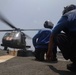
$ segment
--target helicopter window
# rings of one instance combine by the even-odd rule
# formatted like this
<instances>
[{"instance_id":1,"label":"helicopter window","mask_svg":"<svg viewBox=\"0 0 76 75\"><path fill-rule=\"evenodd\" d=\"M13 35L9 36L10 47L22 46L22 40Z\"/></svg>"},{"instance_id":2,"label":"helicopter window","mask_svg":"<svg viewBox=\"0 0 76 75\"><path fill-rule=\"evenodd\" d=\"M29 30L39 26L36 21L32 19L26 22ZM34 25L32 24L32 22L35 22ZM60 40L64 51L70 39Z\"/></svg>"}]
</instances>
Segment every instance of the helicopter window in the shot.
<instances>
[{"instance_id":1,"label":"helicopter window","mask_svg":"<svg viewBox=\"0 0 76 75\"><path fill-rule=\"evenodd\" d=\"M10 37L13 36L11 37L15 36L15 32L14 32L10 34Z\"/></svg>"},{"instance_id":2,"label":"helicopter window","mask_svg":"<svg viewBox=\"0 0 76 75\"><path fill-rule=\"evenodd\" d=\"M20 39L21 37L21 36L20 32L16 32L14 35L14 39Z\"/></svg>"},{"instance_id":3,"label":"helicopter window","mask_svg":"<svg viewBox=\"0 0 76 75\"><path fill-rule=\"evenodd\" d=\"M11 34L9 33L5 33L4 37L5 36L9 36Z\"/></svg>"},{"instance_id":4,"label":"helicopter window","mask_svg":"<svg viewBox=\"0 0 76 75\"><path fill-rule=\"evenodd\" d=\"M19 34L20 33L16 34L16 37L20 36L19 35Z\"/></svg>"},{"instance_id":5,"label":"helicopter window","mask_svg":"<svg viewBox=\"0 0 76 75\"><path fill-rule=\"evenodd\" d=\"M24 44L25 42L25 34L23 33L21 33L21 40Z\"/></svg>"}]
</instances>

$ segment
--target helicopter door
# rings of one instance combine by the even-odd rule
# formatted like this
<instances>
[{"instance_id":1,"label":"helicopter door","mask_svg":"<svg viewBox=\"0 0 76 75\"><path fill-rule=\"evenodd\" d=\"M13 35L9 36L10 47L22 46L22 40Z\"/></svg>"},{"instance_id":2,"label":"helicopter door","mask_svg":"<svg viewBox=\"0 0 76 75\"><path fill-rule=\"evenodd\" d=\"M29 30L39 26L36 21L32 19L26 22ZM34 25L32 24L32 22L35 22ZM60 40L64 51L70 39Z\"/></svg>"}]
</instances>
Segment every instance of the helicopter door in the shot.
<instances>
[{"instance_id":1,"label":"helicopter door","mask_svg":"<svg viewBox=\"0 0 76 75\"><path fill-rule=\"evenodd\" d=\"M26 44L25 40L26 38L24 33L21 33L21 42L24 44Z\"/></svg>"}]
</instances>

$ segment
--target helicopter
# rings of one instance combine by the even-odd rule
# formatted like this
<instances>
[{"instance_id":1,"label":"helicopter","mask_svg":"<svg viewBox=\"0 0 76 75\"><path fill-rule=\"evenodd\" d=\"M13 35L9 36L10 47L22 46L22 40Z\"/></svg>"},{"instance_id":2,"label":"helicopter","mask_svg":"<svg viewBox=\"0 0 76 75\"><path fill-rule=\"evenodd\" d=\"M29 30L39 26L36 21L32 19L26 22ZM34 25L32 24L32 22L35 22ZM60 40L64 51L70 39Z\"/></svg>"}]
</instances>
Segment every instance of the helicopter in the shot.
<instances>
[{"instance_id":1,"label":"helicopter","mask_svg":"<svg viewBox=\"0 0 76 75\"><path fill-rule=\"evenodd\" d=\"M7 50L8 47L13 48L21 49L26 50L26 48L30 48L32 46L27 46L26 43L26 38L30 38L30 39L32 38L23 32L21 31L30 31L34 30L32 31L38 30L40 29L22 29L18 28L13 25L2 15L0 15L0 21L4 22L5 23L10 27L13 29L11 30L0 30L0 32L8 32L6 33L5 34L2 39L2 44L0 45L4 47L4 50Z\"/></svg>"}]
</instances>

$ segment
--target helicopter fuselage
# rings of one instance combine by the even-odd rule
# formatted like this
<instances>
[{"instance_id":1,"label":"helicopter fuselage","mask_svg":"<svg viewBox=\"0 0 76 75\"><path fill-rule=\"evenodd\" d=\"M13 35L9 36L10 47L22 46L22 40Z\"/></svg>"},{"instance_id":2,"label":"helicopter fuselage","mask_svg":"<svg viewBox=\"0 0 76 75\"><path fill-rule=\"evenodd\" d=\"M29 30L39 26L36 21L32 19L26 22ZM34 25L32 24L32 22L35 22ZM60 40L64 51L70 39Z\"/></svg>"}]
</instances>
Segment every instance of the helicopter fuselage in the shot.
<instances>
[{"instance_id":1,"label":"helicopter fuselage","mask_svg":"<svg viewBox=\"0 0 76 75\"><path fill-rule=\"evenodd\" d=\"M3 38L2 40L2 44L1 45L6 47L17 48L25 48L26 46L26 40L25 42L26 39L25 34L22 32L16 31L14 31L10 33L6 33Z\"/></svg>"}]
</instances>

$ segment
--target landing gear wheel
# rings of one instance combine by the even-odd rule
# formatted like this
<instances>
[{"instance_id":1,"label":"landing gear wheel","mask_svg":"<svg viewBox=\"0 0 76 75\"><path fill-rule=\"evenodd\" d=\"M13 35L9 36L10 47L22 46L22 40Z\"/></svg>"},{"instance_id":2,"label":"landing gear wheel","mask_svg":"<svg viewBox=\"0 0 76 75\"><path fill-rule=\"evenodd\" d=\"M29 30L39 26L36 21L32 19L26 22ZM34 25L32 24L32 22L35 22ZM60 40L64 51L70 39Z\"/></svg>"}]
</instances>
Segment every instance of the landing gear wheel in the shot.
<instances>
[{"instance_id":1,"label":"landing gear wheel","mask_svg":"<svg viewBox=\"0 0 76 75\"><path fill-rule=\"evenodd\" d=\"M4 50L7 50L8 47L7 48L5 45Z\"/></svg>"}]
</instances>

